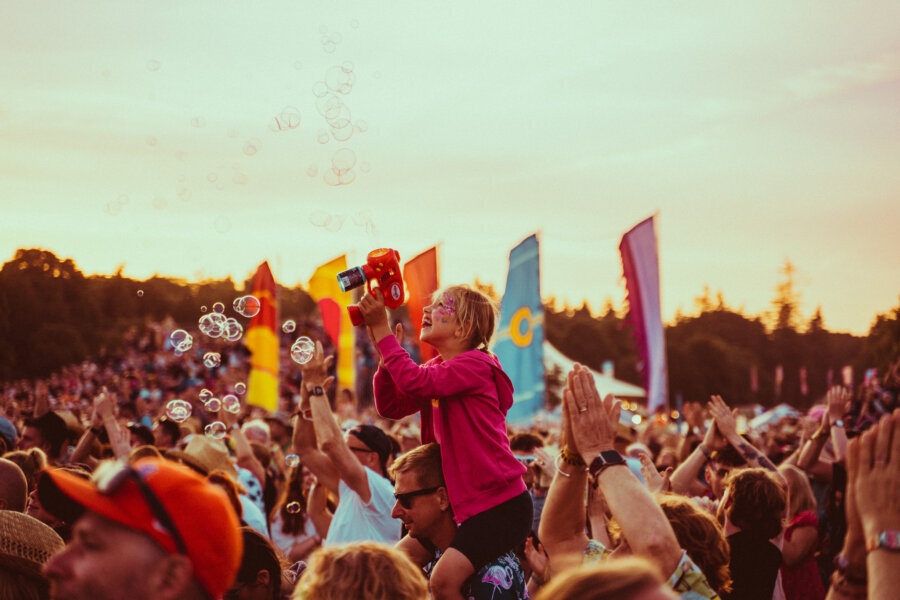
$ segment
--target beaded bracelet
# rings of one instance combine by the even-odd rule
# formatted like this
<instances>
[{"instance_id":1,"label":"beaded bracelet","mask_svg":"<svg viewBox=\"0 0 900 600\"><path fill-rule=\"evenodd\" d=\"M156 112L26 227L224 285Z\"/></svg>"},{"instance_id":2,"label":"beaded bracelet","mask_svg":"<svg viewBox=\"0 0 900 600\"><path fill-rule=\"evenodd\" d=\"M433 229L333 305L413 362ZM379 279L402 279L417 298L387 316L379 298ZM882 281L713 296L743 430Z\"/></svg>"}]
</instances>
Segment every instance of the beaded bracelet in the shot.
<instances>
[{"instance_id":1,"label":"beaded bracelet","mask_svg":"<svg viewBox=\"0 0 900 600\"><path fill-rule=\"evenodd\" d=\"M565 462L573 466L586 466L586 464L581 456L577 454L570 453L566 445L560 450L560 458Z\"/></svg>"},{"instance_id":2,"label":"beaded bracelet","mask_svg":"<svg viewBox=\"0 0 900 600\"><path fill-rule=\"evenodd\" d=\"M561 452L561 454L556 457L556 468L559 473L567 478L571 478L572 474L564 471L561 467L561 463L565 461ZM588 469L582 459L582 465L584 466L583 471L587 473ZM567 462L568 465L573 463ZM578 466L577 464L572 466Z\"/></svg>"}]
</instances>

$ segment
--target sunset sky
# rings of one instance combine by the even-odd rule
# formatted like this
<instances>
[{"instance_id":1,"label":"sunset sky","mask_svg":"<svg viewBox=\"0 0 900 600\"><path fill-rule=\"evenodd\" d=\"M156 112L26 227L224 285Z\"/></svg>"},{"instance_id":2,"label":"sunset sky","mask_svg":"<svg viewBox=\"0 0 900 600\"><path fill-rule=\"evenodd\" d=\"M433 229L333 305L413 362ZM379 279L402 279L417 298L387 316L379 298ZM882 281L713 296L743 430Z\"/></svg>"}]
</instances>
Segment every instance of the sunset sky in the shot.
<instances>
[{"instance_id":1,"label":"sunset sky","mask_svg":"<svg viewBox=\"0 0 900 600\"><path fill-rule=\"evenodd\" d=\"M540 231L543 297L600 308L607 297L619 306L625 296L617 247L621 234L651 214L657 215L664 320L691 310L704 285L723 292L727 304L753 314L769 309L785 258L795 263L804 321L821 304L827 329L864 334L875 316L899 305L900 281L900 2L883 0L868 2L473 2L285 2L6 0L0 32L0 263L21 247L43 247L74 261L86 273L112 273L121 265L130 277L245 278L266 258L283 285L305 284L315 267L346 251L353 262L375 247L394 246L405 260L439 242L442 283L485 281L504 289L508 251L522 239Z\"/></svg>"}]
</instances>

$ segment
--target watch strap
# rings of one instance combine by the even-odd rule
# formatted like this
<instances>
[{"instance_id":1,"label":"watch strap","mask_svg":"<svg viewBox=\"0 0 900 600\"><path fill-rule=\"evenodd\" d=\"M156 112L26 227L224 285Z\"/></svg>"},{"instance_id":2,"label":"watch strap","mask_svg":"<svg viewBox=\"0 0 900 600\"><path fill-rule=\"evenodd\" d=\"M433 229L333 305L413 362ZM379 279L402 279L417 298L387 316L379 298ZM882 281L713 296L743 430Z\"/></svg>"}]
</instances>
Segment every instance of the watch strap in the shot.
<instances>
[{"instance_id":1,"label":"watch strap","mask_svg":"<svg viewBox=\"0 0 900 600\"><path fill-rule=\"evenodd\" d=\"M880 549L886 550L892 552L900 552L900 530L884 530L868 541L866 546L868 551Z\"/></svg>"},{"instance_id":2,"label":"watch strap","mask_svg":"<svg viewBox=\"0 0 900 600\"><path fill-rule=\"evenodd\" d=\"M598 476L602 471L611 466L626 464L625 458L615 450L607 450L599 453L591 462L589 468L590 475L594 477Z\"/></svg>"}]
</instances>

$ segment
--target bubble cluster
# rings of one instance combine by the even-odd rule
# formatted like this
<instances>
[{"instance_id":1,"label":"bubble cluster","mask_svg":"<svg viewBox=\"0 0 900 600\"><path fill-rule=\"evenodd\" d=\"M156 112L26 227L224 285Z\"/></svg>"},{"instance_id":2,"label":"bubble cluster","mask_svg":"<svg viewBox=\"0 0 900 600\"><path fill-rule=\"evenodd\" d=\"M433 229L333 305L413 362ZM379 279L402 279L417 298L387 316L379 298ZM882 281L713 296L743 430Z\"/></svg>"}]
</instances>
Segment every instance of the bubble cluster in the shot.
<instances>
[{"instance_id":1,"label":"bubble cluster","mask_svg":"<svg viewBox=\"0 0 900 600\"><path fill-rule=\"evenodd\" d=\"M243 327L235 318L228 318L225 323L223 335L228 341L233 342L239 340L243 334Z\"/></svg>"},{"instance_id":2,"label":"bubble cluster","mask_svg":"<svg viewBox=\"0 0 900 600\"><path fill-rule=\"evenodd\" d=\"M213 396L213 392L208 389L204 388L199 392L198 398L202 403L206 404Z\"/></svg>"},{"instance_id":3,"label":"bubble cluster","mask_svg":"<svg viewBox=\"0 0 900 600\"><path fill-rule=\"evenodd\" d=\"M239 382L234 385L234 390L235 394L242 395L246 393L246 384L242 382Z\"/></svg>"},{"instance_id":4,"label":"bubble cluster","mask_svg":"<svg viewBox=\"0 0 900 600\"><path fill-rule=\"evenodd\" d=\"M199 328L202 333L212 338L217 338L222 336L225 328L226 318L222 313L212 312L213 313L204 314L198 321Z\"/></svg>"},{"instance_id":5,"label":"bubble cluster","mask_svg":"<svg viewBox=\"0 0 900 600\"><path fill-rule=\"evenodd\" d=\"M203 359L203 364L208 368L214 368L218 367L221 363L221 356L219 353L210 351L204 354Z\"/></svg>"},{"instance_id":6,"label":"bubble cluster","mask_svg":"<svg viewBox=\"0 0 900 600\"><path fill-rule=\"evenodd\" d=\"M297 514L301 512L302 508L299 502L293 501L288 503L285 507L286 511L290 514Z\"/></svg>"},{"instance_id":7,"label":"bubble cluster","mask_svg":"<svg viewBox=\"0 0 900 600\"><path fill-rule=\"evenodd\" d=\"M211 397L205 404L206 410L212 413L215 413L221 410L222 404L220 399L216 397Z\"/></svg>"},{"instance_id":8,"label":"bubble cluster","mask_svg":"<svg viewBox=\"0 0 900 600\"><path fill-rule=\"evenodd\" d=\"M303 336L295 341L290 350L292 360L293 360L299 364L306 364L312 359L315 353L315 344L309 337Z\"/></svg>"},{"instance_id":9,"label":"bubble cluster","mask_svg":"<svg viewBox=\"0 0 900 600\"><path fill-rule=\"evenodd\" d=\"M322 210L317 210L310 214L309 220L311 225L325 229L330 232L337 232L342 228L348 217L343 214L331 214ZM373 235L376 230L370 211L359 211L353 215L353 224L363 228L367 234ZM355 178L355 174L351 169L340 175L336 174L334 167L325 176L327 182L329 177L351 177ZM341 163L345 165L348 163Z\"/></svg>"},{"instance_id":10,"label":"bubble cluster","mask_svg":"<svg viewBox=\"0 0 900 600\"><path fill-rule=\"evenodd\" d=\"M283 332L287 333L291 333L295 331L296 327L296 321L289 319L283 323L282 328Z\"/></svg>"},{"instance_id":11,"label":"bubble cluster","mask_svg":"<svg viewBox=\"0 0 900 600\"><path fill-rule=\"evenodd\" d=\"M222 408L226 411L230 413L236 414L240 412L241 408L240 402L237 396L232 394L228 394L222 398Z\"/></svg>"},{"instance_id":12,"label":"bubble cluster","mask_svg":"<svg viewBox=\"0 0 900 600\"><path fill-rule=\"evenodd\" d=\"M219 421L214 421L204 427L204 434L214 439L220 439L224 438L227 430L226 426L223 422Z\"/></svg>"},{"instance_id":13,"label":"bubble cluster","mask_svg":"<svg viewBox=\"0 0 900 600\"><path fill-rule=\"evenodd\" d=\"M257 297L250 295L236 298L233 303L233 309L239 314L244 317L251 318L257 315L261 308L261 303Z\"/></svg>"},{"instance_id":14,"label":"bubble cluster","mask_svg":"<svg viewBox=\"0 0 900 600\"><path fill-rule=\"evenodd\" d=\"M172 346L175 350L183 353L187 351L192 347L193 339L191 335L186 331L182 329L177 329L170 334L169 339Z\"/></svg>"},{"instance_id":15,"label":"bubble cluster","mask_svg":"<svg viewBox=\"0 0 900 600\"><path fill-rule=\"evenodd\" d=\"M286 106L279 114L275 116L273 120L269 125L269 129L272 131L286 131L296 129L301 124L301 115L299 110L295 107L291 106Z\"/></svg>"},{"instance_id":16,"label":"bubble cluster","mask_svg":"<svg viewBox=\"0 0 900 600\"><path fill-rule=\"evenodd\" d=\"M289 454L285 456L285 463L287 467L292 468L297 467L300 463L300 457L296 454Z\"/></svg>"},{"instance_id":17,"label":"bubble cluster","mask_svg":"<svg viewBox=\"0 0 900 600\"><path fill-rule=\"evenodd\" d=\"M180 399L179 399L169 401L166 405L166 415L172 420L181 424L191 416L192 410L190 403Z\"/></svg>"}]
</instances>

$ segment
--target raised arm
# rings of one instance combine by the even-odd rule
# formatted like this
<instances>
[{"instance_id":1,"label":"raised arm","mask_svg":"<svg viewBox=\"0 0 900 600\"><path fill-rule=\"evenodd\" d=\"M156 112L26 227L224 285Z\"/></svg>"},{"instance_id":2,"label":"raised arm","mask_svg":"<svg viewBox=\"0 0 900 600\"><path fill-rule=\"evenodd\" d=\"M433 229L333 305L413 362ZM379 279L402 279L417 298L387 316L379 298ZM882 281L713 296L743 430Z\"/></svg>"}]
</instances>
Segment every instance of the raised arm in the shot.
<instances>
[{"instance_id":1,"label":"raised arm","mask_svg":"<svg viewBox=\"0 0 900 600\"><path fill-rule=\"evenodd\" d=\"M850 409L851 397L850 391L840 386L834 386L826 393L827 409L831 439L835 458L835 462L843 462L846 456L848 443L844 420Z\"/></svg>"},{"instance_id":2,"label":"raised arm","mask_svg":"<svg viewBox=\"0 0 900 600\"><path fill-rule=\"evenodd\" d=\"M736 424L733 412L719 395L712 395L709 406L718 430L728 442L732 445L751 467L760 467L773 472L777 477L785 483L784 479L770 459L737 433Z\"/></svg>"},{"instance_id":3,"label":"raised arm","mask_svg":"<svg viewBox=\"0 0 900 600\"><path fill-rule=\"evenodd\" d=\"M309 394L305 385L301 385L301 400L299 414L295 419L292 439L294 452L296 452L302 461L316 477L318 482L337 496L339 492L339 473L329 457L318 448L315 427L313 423L313 415L310 405ZM326 380L324 374L325 370L322 365L315 365L316 371L312 369L304 369L303 379L321 377L322 382Z\"/></svg>"},{"instance_id":4,"label":"raised arm","mask_svg":"<svg viewBox=\"0 0 900 600\"><path fill-rule=\"evenodd\" d=\"M679 465L670 478L672 491L679 494L689 494L693 484L708 461L712 451L723 448L727 442L717 431L715 421L713 421L707 430L703 441L694 450L685 461Z\"/></svg>"},{"instance_id":5,"label":"raised arm","mask_svg":"<svg viewBox=\"0 0 900 600\"><path fill-rule=\"evenodd\" d=\"M588 539L584 529L586 513L584 499L588 477L587 470L572 436L569 410L565 401L562 406L562 423L561 456L558 468L548 491L541 517L538 533L549 558L551 573L558 573L569 567L580 565ZM570 385L575 371L568 374Z\"/></svg>"},{"instance_id":6,"label":"raised arm","mask_svg":"<svg viewBox=\"0 0 900 600\"><path fill-rule=\"evenodd\" d=\"M619 525L625 538L634 554L643 556L658 566L664 575L674 572L681 559L682 551L673 530L661 508L650 493L624 463L601 469L596 476L599 489L603 494L613 517ZM614 440L621 409L620 403L610 395L601 399L591 374L587 369L577 367L570 389L565 389L564 396L572 422L572 432L584 462L589 465L603 452L614 451Z\"/></svg>"}]
</instances>

